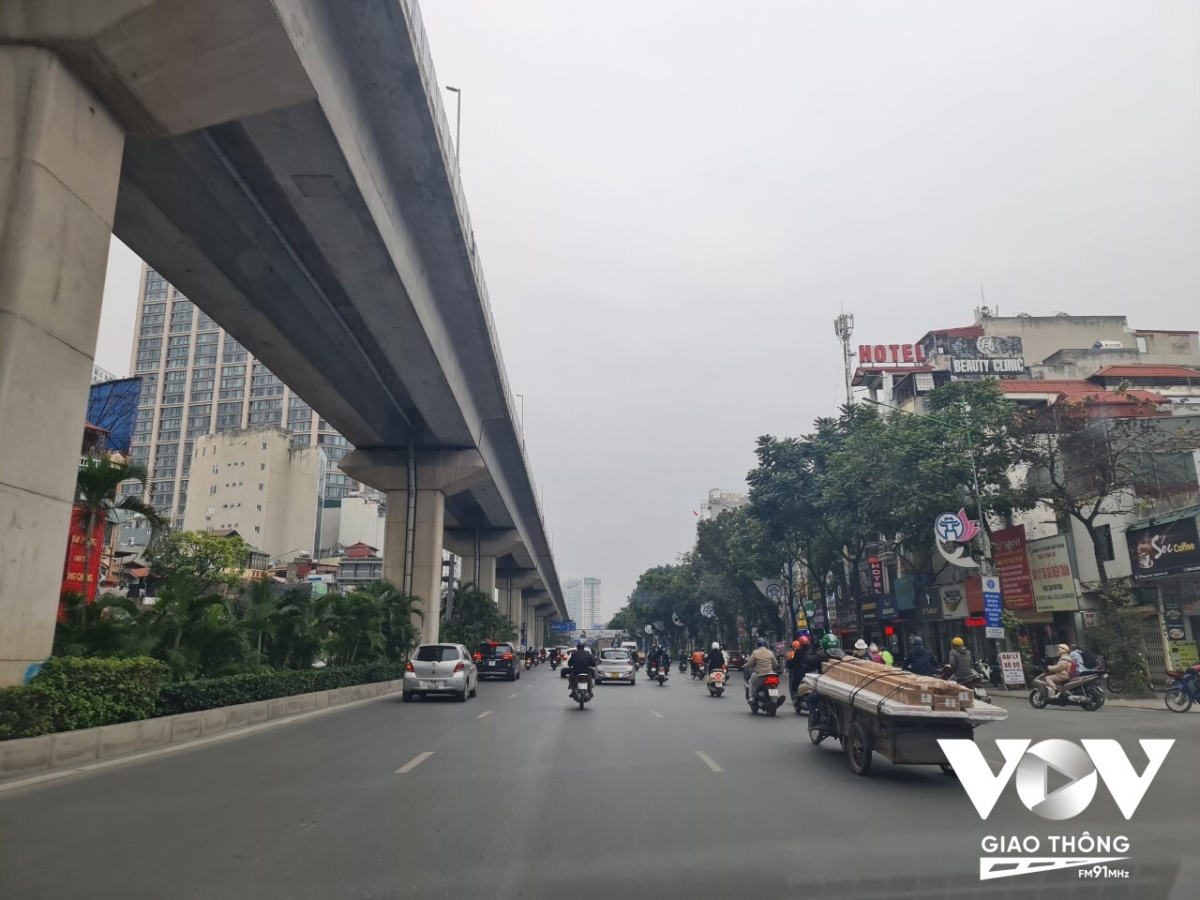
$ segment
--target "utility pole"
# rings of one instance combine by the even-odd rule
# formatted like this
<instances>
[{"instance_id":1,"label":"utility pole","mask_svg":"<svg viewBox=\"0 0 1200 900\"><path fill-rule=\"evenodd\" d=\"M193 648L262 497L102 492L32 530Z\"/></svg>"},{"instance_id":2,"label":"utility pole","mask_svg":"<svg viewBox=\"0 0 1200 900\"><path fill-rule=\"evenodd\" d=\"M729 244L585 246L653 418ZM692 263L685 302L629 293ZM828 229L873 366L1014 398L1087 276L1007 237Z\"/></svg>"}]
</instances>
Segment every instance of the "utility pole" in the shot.
<instances>
[{"instance_id":1,"label":"utility pole","mask_svg":"<svg viewBox=\"0 0 1200 900\"><path fill-rule=\"evenodd\" d=\"M843 345L843 356L846 398L847 405L853 404L851 363L852 355L850 341L854 326L854 314L841 313L834 321L835 333Z\"/></svg>"}]
</instances>

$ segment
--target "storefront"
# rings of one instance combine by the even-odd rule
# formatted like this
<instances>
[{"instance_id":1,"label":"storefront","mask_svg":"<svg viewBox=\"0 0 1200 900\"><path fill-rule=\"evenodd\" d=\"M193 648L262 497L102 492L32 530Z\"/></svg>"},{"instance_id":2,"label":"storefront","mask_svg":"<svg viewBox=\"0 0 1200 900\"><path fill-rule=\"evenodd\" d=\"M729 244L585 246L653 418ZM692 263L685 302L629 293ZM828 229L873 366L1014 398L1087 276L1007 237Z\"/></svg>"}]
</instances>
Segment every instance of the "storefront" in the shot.
<instances>
[{"instance_id":1,"label":"storefront","mask_svg":"<svg viewBox=\"0 0 1200 900\"><path fill-rule=\"evenodd\" d=\"M1167 683L1166 670L1184 667L1197 656L1197 638L1200 634L1200 540L1197 533L1197 509L1193 507L1170 516L1157 517L1141 527L1128 529L1126 537L1133 578L1141 602L1128 614L1143 613L1142 628L1143 649L1154 680L1159 683Z\"/></svg>"}]
</instances>

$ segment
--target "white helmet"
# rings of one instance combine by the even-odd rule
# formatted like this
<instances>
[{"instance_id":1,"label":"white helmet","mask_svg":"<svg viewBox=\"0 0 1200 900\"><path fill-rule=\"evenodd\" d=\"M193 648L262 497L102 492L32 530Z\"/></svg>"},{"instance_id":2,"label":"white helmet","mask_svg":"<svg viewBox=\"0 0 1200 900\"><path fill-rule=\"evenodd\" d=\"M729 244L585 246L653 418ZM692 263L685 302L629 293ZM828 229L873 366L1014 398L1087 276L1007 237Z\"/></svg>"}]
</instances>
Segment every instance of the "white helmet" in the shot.
<instances>
[{"instance_id":1,"label":"white helmet","mask_svg":"<svg viewBox=\"0 0 1200 900\"><path fill-rule=\"evenodd\" d=\"M856 650L867 650L868 646L866 642L862 639L856 641L854 646Z\"/></svg>"},{"instance_id":2,"label":"white helmet","mask_svg":"<svg viewBox=\"0 0 1200 900\"><path fill-rule=\"evenodd\" d=\"M711 649L715 651L720 649L719 647L719 643L715 641L711 644Z\"/></svg>"}]
</instances>

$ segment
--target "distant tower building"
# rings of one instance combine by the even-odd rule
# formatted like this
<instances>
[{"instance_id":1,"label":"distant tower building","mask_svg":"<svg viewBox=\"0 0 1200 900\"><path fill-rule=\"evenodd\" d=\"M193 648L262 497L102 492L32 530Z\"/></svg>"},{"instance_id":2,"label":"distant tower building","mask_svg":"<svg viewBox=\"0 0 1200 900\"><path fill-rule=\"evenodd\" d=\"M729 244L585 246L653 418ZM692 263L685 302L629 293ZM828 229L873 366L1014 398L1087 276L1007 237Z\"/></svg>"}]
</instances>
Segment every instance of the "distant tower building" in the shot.
<instances>
[{"instance_id":1,"label":"distant tower building","mask_svg":"<svg viewBox=\"0 0 1200 900\"><path fill-rule=\"evenodd\" d=\"M701 519L711 520L723 512L730 511L748 505L750 501L748 493L735 491L726 491L716 488L709 490L707 499L702 507Z\"/></svg>"},{"instance_id":2,"label":"distant tower building","mask_svg":"<svg viewBox=\"0 0 1200 900\"><path fill-rule=\"evenodd\" d=\"M580 629L595 629L603 620L601 605L601 579L592 577L568 579L563 582L564 596L569 618Z\"/></svg>"}]
</instances>

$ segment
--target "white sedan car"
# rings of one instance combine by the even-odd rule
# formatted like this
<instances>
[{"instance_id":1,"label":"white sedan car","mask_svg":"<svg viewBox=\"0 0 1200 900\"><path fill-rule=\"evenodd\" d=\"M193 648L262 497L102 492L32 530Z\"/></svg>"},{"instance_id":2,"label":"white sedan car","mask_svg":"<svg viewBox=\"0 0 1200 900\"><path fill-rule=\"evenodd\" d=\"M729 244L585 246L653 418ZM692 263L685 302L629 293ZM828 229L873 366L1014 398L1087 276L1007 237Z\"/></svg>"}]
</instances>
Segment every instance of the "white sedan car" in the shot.
<instances>
[{"instance_id":1,"label":"white sedan car","mask_svg":"<svg viewBox=\"0 0 1200 900\"><path fill-rule=\"evenodd\" d=\"M627 681L631 684L636 684L636 667L628 650L617 648L609 648L600 651L597 663L597 673L596 678L597 684L621 681Z\"/></svg>"},{"instance_id":2,"label":"white sedan car","mask_svg":"<svg viewBox=\"0 0 1200 900\"><path fill-rule=\"evenodd\" d=\"M440 694L453 696L460 702L465 702L468 696L475 698L478 684L478 670L470 654L462 644L421 644L405 668L402 690L402 702L410 702L415 694L423 697Z\"/></svg>"}]
</instances>

